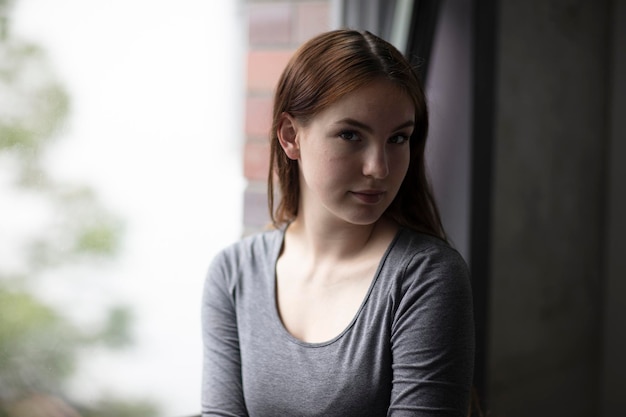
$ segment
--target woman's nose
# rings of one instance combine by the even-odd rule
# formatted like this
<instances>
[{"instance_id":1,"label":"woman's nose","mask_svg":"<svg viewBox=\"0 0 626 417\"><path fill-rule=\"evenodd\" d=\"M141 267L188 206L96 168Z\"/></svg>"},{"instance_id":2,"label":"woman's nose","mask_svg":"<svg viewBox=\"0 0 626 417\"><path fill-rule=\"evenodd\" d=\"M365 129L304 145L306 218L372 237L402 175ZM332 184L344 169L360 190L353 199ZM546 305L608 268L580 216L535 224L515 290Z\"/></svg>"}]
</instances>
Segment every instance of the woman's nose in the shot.
<instances>
[{"instance_id":1,"label":"woman's nose","mask_svg":"<svg viewBox=\"0 0 626 417\"><path fill-rule=\"evenodd\" d=\"M377 179L383 179L387 177L389 173L389 166L387 153L384 146L380 147L377 147L370 149L366 152L363 164L363 175Z\"/></svg>"}]
</instances>

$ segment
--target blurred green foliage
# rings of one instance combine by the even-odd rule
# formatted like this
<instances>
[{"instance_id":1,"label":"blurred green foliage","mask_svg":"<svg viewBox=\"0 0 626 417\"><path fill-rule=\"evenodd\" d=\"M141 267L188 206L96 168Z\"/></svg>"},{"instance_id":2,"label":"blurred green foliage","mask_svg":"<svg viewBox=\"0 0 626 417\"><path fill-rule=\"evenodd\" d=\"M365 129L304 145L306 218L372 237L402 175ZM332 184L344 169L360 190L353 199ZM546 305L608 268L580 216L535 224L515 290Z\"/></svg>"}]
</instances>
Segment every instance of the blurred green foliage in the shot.
<instances>
[{"instance_id":1,"label":"blurred green foliage","mask_svg":"<svg viewBox=\"0 0 626 417\"><path fill-rule=\"evenodd\" d=\"M79 410L82 417L108 417L112 416L121 417L154 416L158 414L158 410L150 400L130 402L126 401L119 401L119 399L105 397L89 408L83 408Z\"/></svg>"},{"instance_id":2,"label":"blurred green foliage","mask_svg":"<svg viewBox=\"0 0 626 417\"><path fill-rule=\"evenodd\" d=\"M9 291L0 287L0 393L7 399L19 398L25 393L36 391L46 392L71 375L74 369L74 359L77 348L80 344L80 332L56 311L26 292L18 291Z\"/></svg>"},{"instance_id":3,"label":"blurred green foliage","mask_svg":"<svg viewBox=\"0 0 626 417\"><path fill-rule=\"evenodd\" d=\"M45 53L40 47L13 37L10 30L10 11L15 1L0 0L0 173L11 178L12 198L0 198L0 215L6 223L9 215L21 215L10 208L15 199L23 198L36 201L39 210L45 213L43 223L25 239L13 264L7 267L0 258L0 417L29 417L59 415L76 415L84 417L155 417L159 411L153 402L146 400L131 400L105 396L95 403L81 404L66 397L65 386L76 370L79 353L86 347L124 348L131 344L132 313L127 307L115 305L102 313L103 319L88 330L75 324L59 307L48 304L37 295L37 284L43 275L91 262L112 259L118 251L123 227L121 221L104 207L93 190L83 184L68 184L54 179L41 163L49 147L59 135L70 109L70 98L56 78ZM0 241L5 238L0 230Z\"/></svg>"}]
</instances>

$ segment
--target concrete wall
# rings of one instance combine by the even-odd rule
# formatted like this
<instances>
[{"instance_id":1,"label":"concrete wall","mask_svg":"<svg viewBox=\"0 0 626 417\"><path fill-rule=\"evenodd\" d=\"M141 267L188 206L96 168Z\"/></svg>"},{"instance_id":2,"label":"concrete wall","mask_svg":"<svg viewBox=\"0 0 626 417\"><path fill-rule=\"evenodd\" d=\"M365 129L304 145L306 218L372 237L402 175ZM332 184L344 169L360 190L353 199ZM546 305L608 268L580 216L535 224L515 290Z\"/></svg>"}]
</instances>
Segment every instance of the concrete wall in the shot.
<instances>
[{"instance_id":1,"label":"concrete wall","mask_svg":"<svg viewBox=\"0 0 626 417\"><path fill-rule=\"evenodd\" d=\"M626 88L626 0L612 1L611 16L611 51L609 86L609 145L607 151L607 174L606 241L606 264L604 312L604 335L602 391L602 416L611 417L623 414L626 409L626 396L624 392L626 385L626 360L624 356L626 349L626 326L624 322L626 315L626 253L624 241L626 234L626 163Z\"/></svg>"},{"instance_id":2,"label":"concrete wall","mask_svg":"<svg viewBox=\"0 0 626 417\"><path fill-rule=\"evenodd\" d=\"M492 237L492 272L488 378L490 416L599 416L601 394L600 381L604 294L607 149L611 132L607 124L610 102L610 2L571 0L503 0L499 2L497 62Z\"/></svg>"}]
</instances>

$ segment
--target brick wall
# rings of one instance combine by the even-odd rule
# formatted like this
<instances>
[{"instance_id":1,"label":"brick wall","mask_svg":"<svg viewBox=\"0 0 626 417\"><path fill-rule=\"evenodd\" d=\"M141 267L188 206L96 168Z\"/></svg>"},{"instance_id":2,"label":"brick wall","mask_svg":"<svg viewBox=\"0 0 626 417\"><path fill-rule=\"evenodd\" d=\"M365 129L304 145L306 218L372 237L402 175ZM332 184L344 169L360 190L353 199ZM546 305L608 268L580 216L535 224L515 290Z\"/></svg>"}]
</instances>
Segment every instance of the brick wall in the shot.
<instances>
[{"instance_id":1,"label":"brick wall","mask_svg":"<svg viewBox=\"0 0 626 417\"><path fill-rule=\"evenodd\" d=\"M269 221L266 192L269 163L269 132L271 125L272 97L277 80L291 55L300 44L316 34L330 29L332 20L331 0L303 0L261 1L247 0L246 7L248 38L245 110L245 142L243 154L244 162L244 173L247 183L244 196L244 234L249 234L263 229Z\"/></svg>"}]
</instances>

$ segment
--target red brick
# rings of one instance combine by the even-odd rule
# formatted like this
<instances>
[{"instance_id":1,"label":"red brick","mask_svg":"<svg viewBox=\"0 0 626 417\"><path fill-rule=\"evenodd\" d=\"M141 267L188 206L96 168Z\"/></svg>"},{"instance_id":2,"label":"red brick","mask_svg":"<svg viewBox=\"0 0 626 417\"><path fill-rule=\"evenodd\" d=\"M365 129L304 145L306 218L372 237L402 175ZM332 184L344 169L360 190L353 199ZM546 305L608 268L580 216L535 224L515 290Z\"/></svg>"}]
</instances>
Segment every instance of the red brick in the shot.
<instances>
[{"instance_id":1,"label":"red brick","mask_svg":"<svg viewBox=\"0 0 626 417\"><path fill-rule=\"evenodd\" d=\"M271 44L275 45L280 44L288 44L291 40L291 26L292 20L291 5L286 2L281 3L263 3L250 5L248 9L248 32L249 44L253 46Z\"/></svg>"},{"instance_id":2,"label":"red brick","mask_svg":"<svg viewBox=\"0 0 626 417\"><path fill-rule=\"evenodd\" d=\"M269 169L269 161L270 147L268 141L247 141L244 146L244 177L249 180L266 181Z\"/></svg>"},{"instance_id":3,"label":"red brick","mask_svg":"<svg viewBox=\"0 0 626 417\"><path fill-rule=\"evenodd\" d=\"M269 137L269 132L271 128L272 119L272 99L269 95L264 97L247 97L246 102L245 127L245 134L251 138L260 138L265 139Z\"/></svg>"},{"instance_id":4,"label":"red brick","mask_svg":"<svg viewBox=\"0 0 626 417\"><path fill-rule=\"evenodd\" d=\"M247 81L248 91L253 92L272 92L275 87L279 77L285 67L293 52L292 50L261 50L257 51L248 51L247 74Z\"/></svg>"},{"instance_id":5,"label":"red brick","mask_svg":"<svg viewBox=\"0 0 626 417\"><path fill-rule=\"evenodd\" d=\"M294 21L294 38L297 43L301 43L322 32L328 31L331 27L330 6L328 1L315 1L313 2L304 2L296 4L296 15Z\"/></svg>"}]
</instances>

